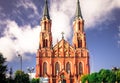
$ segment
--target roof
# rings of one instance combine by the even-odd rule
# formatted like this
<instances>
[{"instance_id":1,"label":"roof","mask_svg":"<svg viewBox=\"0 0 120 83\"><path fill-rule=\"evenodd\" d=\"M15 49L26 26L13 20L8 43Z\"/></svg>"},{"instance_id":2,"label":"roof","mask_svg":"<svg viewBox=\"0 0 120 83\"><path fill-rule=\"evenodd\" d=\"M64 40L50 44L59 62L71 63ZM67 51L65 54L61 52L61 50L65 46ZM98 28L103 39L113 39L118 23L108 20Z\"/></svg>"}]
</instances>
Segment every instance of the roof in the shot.
<instances>
[{"instance_id":1,"label":"roof","mask_svg":"<svg viewBox=\"0 0 120 83\"><path fill-rule=\"evenodd\" d=\"M81 7L80 9L80 4L79 0L77 0L77 5L76 9L75 18L80 18L81 17L82 19Z\"/></svg>"},{"instance_id":2,"label":"roof","mask_svg":"<svg viewBox=\"0 0 120 83\"><path fill-rule=\"evenodd\" d=\"M48 3L47 0L45 0L45 4L43 12L43 17L48 17L46 18L50 19L48 7Z\"/></svg>"}]
</instances>

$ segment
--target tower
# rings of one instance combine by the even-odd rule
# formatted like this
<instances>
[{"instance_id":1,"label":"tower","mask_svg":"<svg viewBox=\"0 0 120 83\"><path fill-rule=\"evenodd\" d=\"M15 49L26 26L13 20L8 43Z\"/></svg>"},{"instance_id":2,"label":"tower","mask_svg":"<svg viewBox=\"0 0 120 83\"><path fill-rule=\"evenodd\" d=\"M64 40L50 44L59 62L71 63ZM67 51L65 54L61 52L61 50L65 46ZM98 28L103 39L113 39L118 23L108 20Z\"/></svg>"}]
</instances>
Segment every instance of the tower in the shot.
<instances>
[{"instance_id":1,"label":"tower","mask_svg":"<svg viewBox=\"0 0 120 83\"><path fill-rule=\"evenodd\" d=\"M52 22L49 15L48 4L47 0L45 0L45 3L43 13L42 19L40 23L41 27L40 37L39 48L37 52L36 59L36 77L42 77L46 75L47 74L52 74L50 73L46 73L51 70L46 69L47 67L51 68L50 63L51 65L51 60L52 50L51 52L52 44L52 39L51 26Z\"/></svg>"},{"instance_id":2,"label":"tower","mask_svg":"<svg viewBox=\"0 0 120 83\"><path fill-rule=\"evenodd\" d=\"M73 32L74 30L73 35L73 44L74 48L86 48L86 38L85 40L86 36L85 38L84 25L84 21L82 17L80 6L80 4L79 0L77 0L77 6L74 20L73 25Z\"/></svg>"},{"instance_id":3,"label":"tower","mask_svg":"<svg viewBox=\"0 0 120 83\"><path fill-rule=\"evenodd\" d=\"M47 0L45 0L45 3L43 15L41 22L40 26L41 25L40 39L40 45L39 43L40 47L41 48L51 48L52 46L52 39L51 26L51 20L49 14L48 6L47 2L48 4Z\"/></svg>"},{"instance_id":4,"label":"tower","mask_svg":"<svg viewBox=\"0 0 120 83\"><path fill-rule=\"evenodd\" d=\"M43 78L47 78L49 79L49 83L57 83L61 82L66 83L76 83L81 80L81 76L87 74L89 74L90 70L89 63L89 52L86 45L86 37L84 29L84 21L81 12L80 4L79 0L77 0L77 4L75 16L73 23L73 32L72 45L67 41L64 38L63 34L62 32L62 37L60 41L58 41L53 47L52 44L52 35L51 28L52 22L49 15L48 3L47 0L45 0L45 2L42 19L40 23L41 27L40 37L39 48L37 52L36 59L36 78L43 77Z\"/></svg>"},{"instance_id":5,"label":"tower","mask_svg":"<svg viewBox=\"0 0 120 83\"><path fill-rule=\"evenodd\" d=\"M84 29L84 22L81 11L80 4L79 0L77 0L77 4L75 16L73 24L73 40L72 38L73 44L74 49L75 47L76 55L74 56L78 57L76 59L76 64L75 62L76 65L76 69L77 67L76 72L77 72L76 75L79 75L86 74L90 73L89 60L89 52L86 45L86 37Z\"/></svg>"}]
</instances>

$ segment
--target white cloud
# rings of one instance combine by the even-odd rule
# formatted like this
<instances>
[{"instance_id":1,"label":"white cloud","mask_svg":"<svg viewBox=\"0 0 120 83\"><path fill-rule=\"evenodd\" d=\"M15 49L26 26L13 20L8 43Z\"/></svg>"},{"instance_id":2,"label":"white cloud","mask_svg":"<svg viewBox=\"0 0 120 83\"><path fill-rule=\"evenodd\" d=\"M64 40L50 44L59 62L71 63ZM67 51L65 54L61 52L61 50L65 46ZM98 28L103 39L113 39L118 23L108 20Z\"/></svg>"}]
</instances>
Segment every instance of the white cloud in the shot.
<instances>
[{"instance_id":1,"label":"white cloud","mask_svg":"<svg viewBox=\"0 0 120 83\"><path fill-rule=\"evenodd\" d=\"M19 2L16 6L19 8L20 7L24 7L26 10L30 8L33 9L34 14L33 13L29 16L30 18L35 16L34 15L39 15L37 7L35 5L32 1L28 0L19 0Z\"/></svg>"},{"instance_id":2,"label":"white cloud","mask_svg":"<svg viewBox=\"0 0 120 83\"><path fill-rule=\"evenodd\" d=\"M19 51L24 58L25 59L30 58L26 56L25 53L36 53L37 48L38 50L39 42L39 36L40 28L41 27L37 26L33 28L30 28L32 27L28 25L21 27L19 27L15 21L12 21L8 20L4 22L2 22L6 24L6 28L4 32L4 36L0 38L0 53L1 51L6 58L7 56L7 60L9 61L13 60L16 56L15 56L17 51Z\"/></svg>"},{"instance_id":3,"label":"white cloud","mask_svg":"<svg viewBox=\"0 0 120 83\"><path fill-rule=\"evenodd\" d=\"M40 27L38 26L31 28L31 26L27 25L21 27L14 21L8 20L6 21L1 21L0 23L3 23L7 25L5 28L4 35L4 36L0 38L0 53L1 51L6 58L7 56L7 60L10 61L14 59L16 52L16 51L20 51L24 58L28 58L29 57L25 56L25 53L36 53L36 51L39 45L39 39ZM75 19L72 19L74 16L76 9L76 0L59 0L59 4L57 0L51 0L50 16L52 20L52 29L53 41L54 45L56 41L58 38L60 41L61 37L61 32L64 32L65 34L65 39L71 38L72 34L71 35L72 29L72 27L71 22ZM120 8L120 2L117 0L80 0L81 2L81 6L82 14L85 20L85 24L86 28L90 27L103 22L107 19L110 19L110 16L109 16L112 10L112 9L116 8ZM34 14L32 15L38 14L38 10L36 6L30 1L25 1L21 0L18 6L18 7L22 6L27 9L27 8L31 8L34 10Z\"/></svg>"},{"instance_id":4,"label":"white cloud","mask_svg":"<svg viewBox=\"0 0 120 83\"><path fill-rule=\"evenodd\" d=\"M78 0L59 0L59 2L55 0L51 0L50 7L51 5L50 10L50 14L52 21L52 25L53 39L54 37L53 41L56 42L57 38L61 39L61 32L64 31L65 33L65 37L66 39L70 38L72 34L69 33L73 30L72 29L71 20L73 23L74 19L71 19L74 17L76 9L76 1ZM115 8L120 8L120 1L118 0L111 0L113 1L109 0L79 0L80 2L82 13L83 17L85 21L85 27L86 29L94 27L95 25L103 23L104 21L113 19L114 18L110 16L112 12L111 11Z\"/></svg>"},{"instance_id":5,"label":"white cloud","mask_svg":"<svg viewBox=\"0 0 120 83\"><path fill-rule=\"evenodd\" d=\"M73 8L75 4L73 4L71 0L64 0L66 1L59 0L59 4L58 2L55 1L57 0L52 0L51 4L50 13L52 21L52 26L53 40L54 45L58 38L59 40L63 37L61 37L61 32L62 32L66 33L63 35L65 35L65 39L72 37L71 36L71 34L70 34L72 30L71 28L72 28L70 24L71 19L74 14L73 11L75 10L73 9L74 8L70 9L72 6Z\"/></svg>"},{"instance_id":6,"label":"white cloud","mask_svg":"<svg viewBox=\"0 0 120 83\"><path fill-rule=\"evenodd\" d=\"M120 9L120 1L118 0L111 0L113 1L109 0L80 0L80 2L83 18L84 16L85 24L86 27L85 28L91 27L97 24L99 24L105 21L106 19L110 19L110 14L112 10L113 9L119 7ZM76 1L78 0L59 0L59 2L56 2L56 0L52 0L51 3L51 11L50 11L54 26L55 24L55 22L59 21L59 25L57 23L56 26L57 26L62 25L64 28L62 28L63 31L64 29L65 28L67 28L71 26L66 27L68 25L70 25L71 18L75 16L74 15L76 10ZM52 27L53 29L58 27ZM65 17L66 15L67 19L63 17ZM62 15L59 15L60 14ZM57 18L59 19L56 19ZM66 22L63 22L64 21ZM58 29L59 31L59 28Z\"/></svg>"},{"instance_id":7,"label":"white cloud","mask_svg":"<svg viewBox=\"0 0 120 83\"><path fill-rule=\"evenodd\" d=\"M85 19L86 23L84 24L88 25L85 27L95 26L93 25L99 24L107 20L112 20L113 18L111 15L113 9L116 8L120 8L120 5L119 7L116 3L120 4L120 2L117 1L119 0L111 0L113 1L109 0L88 0L90 1L86 0L82 0L82 5L83 15Z\"/></svg>"}]
</instances>

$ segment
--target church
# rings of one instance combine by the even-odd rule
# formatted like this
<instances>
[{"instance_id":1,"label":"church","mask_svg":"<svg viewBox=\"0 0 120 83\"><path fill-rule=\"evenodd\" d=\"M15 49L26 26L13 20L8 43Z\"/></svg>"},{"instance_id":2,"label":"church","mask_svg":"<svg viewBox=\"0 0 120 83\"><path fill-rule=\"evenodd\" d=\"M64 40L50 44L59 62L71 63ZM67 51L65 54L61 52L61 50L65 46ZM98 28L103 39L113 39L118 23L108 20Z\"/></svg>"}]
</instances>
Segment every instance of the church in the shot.
<instances>
[{"instance_id":1,"label":"church","mask_svg":"<svg viewBox=\"0 0 120 83\"><path fill-rule=\"evenodd\" d=\"M84 29L84 20L81 13L80 3L79 0L76 1L77 5L76 6L76 10L73 22L73 27L72 25L73 31L73 36L71 42L72 40L72 45L67 41L65 40L63 34L61 40L59 41L53 47L52 37L53 39L51 29L52 21L50 18L48 6L48 4L47 0L45 0L44 10L43 11L43 15L40 23L41 29L40 35L39 39L40 39L39 45L39 49L37 50L36 59L36 78L44 77L49 79L49 83L75 83L80 82L82 74L83 75L88 74L90 73L89 56L89 52L86 45L86 35Z\"/></svg>"}]
</instances>

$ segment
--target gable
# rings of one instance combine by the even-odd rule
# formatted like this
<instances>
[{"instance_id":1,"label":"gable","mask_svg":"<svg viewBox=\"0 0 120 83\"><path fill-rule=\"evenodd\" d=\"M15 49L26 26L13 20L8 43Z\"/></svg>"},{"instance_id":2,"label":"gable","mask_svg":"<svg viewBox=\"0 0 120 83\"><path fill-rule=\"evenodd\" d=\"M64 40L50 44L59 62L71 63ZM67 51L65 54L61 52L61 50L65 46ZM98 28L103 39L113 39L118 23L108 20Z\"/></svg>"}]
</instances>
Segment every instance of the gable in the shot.
<instances>
[{"instance_id":1,"label":"gable","mask_svg":"<svg viewBox=\"0 0 120 83\"><path fill-rule=\"evenodd\" d=\"M63 39L57 43L53 48L55 58L56 57L60 56L58 57L64 57L64 56L68 57L73 56L74 50L74 49L68 42Z\"/></svg>"}]
</instances>

